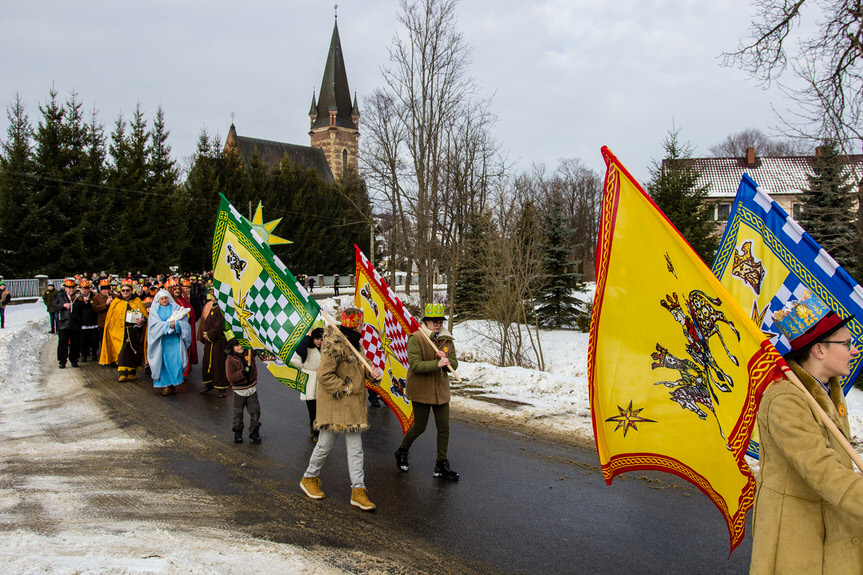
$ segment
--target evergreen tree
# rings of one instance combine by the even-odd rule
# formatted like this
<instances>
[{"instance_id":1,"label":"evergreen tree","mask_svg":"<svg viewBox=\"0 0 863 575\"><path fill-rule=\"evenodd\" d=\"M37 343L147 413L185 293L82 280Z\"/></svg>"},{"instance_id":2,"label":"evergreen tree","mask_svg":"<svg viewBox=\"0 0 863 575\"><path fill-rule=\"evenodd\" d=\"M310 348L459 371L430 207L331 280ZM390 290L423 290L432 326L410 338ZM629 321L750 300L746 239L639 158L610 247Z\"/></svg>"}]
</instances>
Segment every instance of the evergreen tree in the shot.
<instances>
[{"instance_id":1,"label":"evergreen tree","mask_svg":"<svg viewBox=\"0 0 863 575\"><path fill-rule=\"evenodd\" d=\"M31 188L34 168L32 146L33 130L20 95L16 94L15 101L7 110L8 126L6 139L0 145L0 275L7 277L22 277L28 269L25 237L22 225L26 217L33 209Z\"/></svg>"},{"instance_id":2,"label":"evergreen tree","mask_svg":"<svg viewBox=\"0 0 863 575\"><path fill-rule=\"evenodd\" d=\"M39 107L42 118L37 126L34 137L35 146L34 151L35 166L32 192L33 208L25 218L21 229L24 235L21 239L25 249L27 267L22 272L29 276L39 272L50 275L59 275L67 271L58 264L64 255L63 236L74 220L69 215L71 199L63 186L67 176L68 158L63 144L65 108L58 102L56 90L52 89L47 102Z\"/></svg>"},{"instance_id":3,"label":"evergreen tree","mask_svg":"<svg viewBox=\"0 0 863 575\"><path fill-rule=\"evenodd\" d=\"M485 264L488 260L488 250L494 229L494 225L489 214L472 210L468 215L462 253L457 263L458 269L456 286L455 307L456 314L459 321L484 317L482 311L486 288L486 277Z\"/></svg>"},{"instance_id":4,"label":"evergreen tree","mask_svg":"<svg viewBox=\"0 0 863 575\"><path fill-rule=\"evenodd\" d=\"M668 132L663 144L666 156L662 162L654 162L650 172L651 177L646 189L654 201L707 265L712 263L719 240L716 234L716 227L712 217L712 206L705 201L708 195L709 185L698 186L699 173L689 165L692 150L688 143L680 143L679 138L680 129L675 129Z\"/></svg>"},{"instance_id":5,"label":"evergreen tree","mask_svg":"<svg viewBox=\"0 0 863 575\"><path fill-rule=\"evenodd\" d=\"M544 268L546 272L542 280L542 286L536 299L537 305L536 312L539 325L546 327L554 327L575 328L585 314L583 303L572 295L573 290L581 288L581 274L575 272L578 263L571 260L570 242L573 231L568 226L564 200L560 193L553 193L549 200L547 209L542 218L543 225L542 230L544 237Z\"/></svg>"},{"instance_id":6,"label":"evergreen tree","mask_svg":"<svg viewBox=\"0 0 863 575\"><path fill-rule=\"evenodd\" d=\"M180 265L180 259L184 246L190 239L185 232L185 221L195 212L183 210L178 192L178 172L175 161L170 156L171 148L167 141L169 134L165 124L163 108L159 105L148 137L150 142L146 155L148 164L145 185L148 195L146 201L146 211L149 228L146 232L149 257L146 269L155 270Z\"/></svg>"},{"instance_id":7,"label":"evergreen tree","mask_svg":"<svg viewBox=\"0 0 863 575\"><path fill-rule=\"evenodd\" d=\"M802 196L803 204L799 224L847 271L853 274L857 273L857 258L860 252L860 244L855 224L854 202L855 196L853 188L844 175L844 158L839 154L836 141L826 140L822 145L813 163L813 174L807 176L809 186Z\"/></svg>"}]
</instances>

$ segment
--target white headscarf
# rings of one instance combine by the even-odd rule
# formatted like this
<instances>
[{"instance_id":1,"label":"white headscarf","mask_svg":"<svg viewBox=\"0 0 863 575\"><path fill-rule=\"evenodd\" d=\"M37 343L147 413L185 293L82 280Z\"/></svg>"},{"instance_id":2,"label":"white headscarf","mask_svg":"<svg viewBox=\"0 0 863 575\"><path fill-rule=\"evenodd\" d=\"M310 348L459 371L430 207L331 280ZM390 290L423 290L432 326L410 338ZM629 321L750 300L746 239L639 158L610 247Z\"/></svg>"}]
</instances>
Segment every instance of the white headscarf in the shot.
<instances>
[{"instance_id":1,"label":"white headscarf","mask_svg":"<svg viewBox=\"0 0 863 575\"><path fill-rule=\"evenodd\" d=\"M169 304L172 308L177 305L170 293L162 287L157 293L154 298L154 302L159 305L162 305L158 302L160 302L161 297L166 296L169 298Z\"/></svg>"}]
</instances>

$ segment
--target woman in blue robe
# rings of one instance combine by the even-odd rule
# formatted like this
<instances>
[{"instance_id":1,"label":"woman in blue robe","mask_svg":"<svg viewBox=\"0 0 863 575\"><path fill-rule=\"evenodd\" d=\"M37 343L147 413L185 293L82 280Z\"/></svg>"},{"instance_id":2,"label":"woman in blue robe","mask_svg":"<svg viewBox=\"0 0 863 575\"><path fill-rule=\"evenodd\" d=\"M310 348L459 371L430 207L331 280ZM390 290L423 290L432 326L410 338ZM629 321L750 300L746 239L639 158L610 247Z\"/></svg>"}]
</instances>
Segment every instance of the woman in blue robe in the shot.
<instances>
[{"instance_id":1,"label":"woman in blue robe","mask_svg":"<svg viewBox=\"0 0 863 575\"><path fill-rule=\"evenodd\" d=\"M172 315L185 309L174 301L169 292L163 289L157 293L150 311L147 338L148 347L147 356L155 389L162 388L162 395L166 396L175 393L175 386L183 383L183 374L188 358L187 351L191 343L191 331L187 315L171 320Z\"/></svg>"}]
</instances>

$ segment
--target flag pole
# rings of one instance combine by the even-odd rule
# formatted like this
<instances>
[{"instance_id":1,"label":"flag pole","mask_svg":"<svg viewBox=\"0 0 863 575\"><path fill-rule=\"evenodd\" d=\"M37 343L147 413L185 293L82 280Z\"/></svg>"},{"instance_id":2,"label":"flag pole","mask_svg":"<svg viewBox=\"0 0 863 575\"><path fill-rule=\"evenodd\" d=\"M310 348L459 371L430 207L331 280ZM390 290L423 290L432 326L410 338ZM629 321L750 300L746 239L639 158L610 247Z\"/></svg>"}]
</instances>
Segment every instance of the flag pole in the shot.
<instances>
[{"instance_id":1,"label":"flag pole","mask_svg":"<svg viewBox=\"0 0 863 575\"><path fill-rule=\"evenodd\" d=\"M349 347L357 357L368 370L368 371L372 373L373 367L365 356L361 353L349 342ZM336 330L338 334L344 337L339 330L339 326L321 309L320 314L331 327Z\"/></svg>"},{"instance_id":2,"label":"flag pole","mask_svg":"<svg viewBox=\"0 0 863 575\"><path fill-rule=\"evenodd\" d=\"M434 349L438 349L436 345L432 341L430 337L424 332L422 324L417 331L421 332L422 336L425 338L429 345L431 345ZM463 383L463 381L454 370L450 364L446 366L455 378L460 382L458 383Z\"/></svg>"},{"instance_id":3,"label":"flag pole","mask_svg":"<svg viewBox=\"0 0 863 575\"><path fill-rule=\"evenodd\" d=\"M856 465L859 471L863 471L863 460L860 456L853 448L848 440L835 424L829 416L817 402L808 390L802 383L794 372L788 366L783 366L782 368L787 378L797 387L802 391L806 400L815 410L825 425L837 440Z\"/></svg>"}]
</instances>

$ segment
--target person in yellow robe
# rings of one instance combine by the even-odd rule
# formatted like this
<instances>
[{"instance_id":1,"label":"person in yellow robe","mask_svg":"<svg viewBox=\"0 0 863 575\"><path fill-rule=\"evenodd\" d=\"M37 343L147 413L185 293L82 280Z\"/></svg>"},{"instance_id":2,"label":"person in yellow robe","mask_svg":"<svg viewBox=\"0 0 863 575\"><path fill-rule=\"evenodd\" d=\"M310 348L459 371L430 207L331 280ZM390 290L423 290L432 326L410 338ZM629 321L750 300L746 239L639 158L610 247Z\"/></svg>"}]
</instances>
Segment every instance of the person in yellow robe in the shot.
<instances>
[{"instance_id":1,"label":"person in yellow robe","mask_svg":"<svg viewBox=\"0 0 863 575\"><path fill-rule=\"evenodd\" d=\"M120 287L120 297L113 299L106 315L100 360L100 365L118 365L118 382L137 380L137 370L142 366L146 350L146 325L148 314L143 301L134 291L131 281L124 281Z\"/></svg>"}]
</instances>

